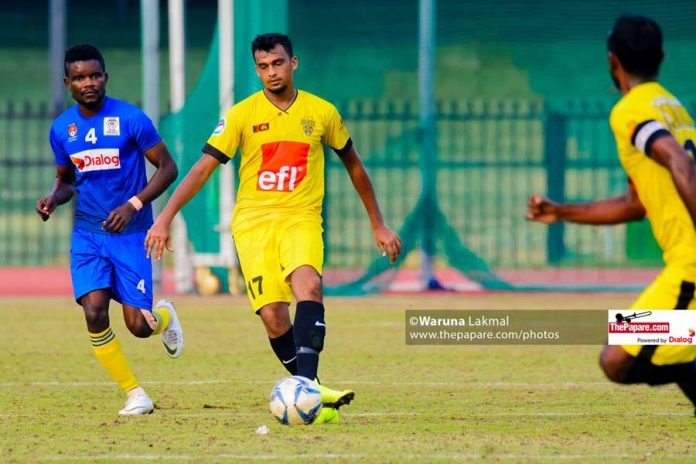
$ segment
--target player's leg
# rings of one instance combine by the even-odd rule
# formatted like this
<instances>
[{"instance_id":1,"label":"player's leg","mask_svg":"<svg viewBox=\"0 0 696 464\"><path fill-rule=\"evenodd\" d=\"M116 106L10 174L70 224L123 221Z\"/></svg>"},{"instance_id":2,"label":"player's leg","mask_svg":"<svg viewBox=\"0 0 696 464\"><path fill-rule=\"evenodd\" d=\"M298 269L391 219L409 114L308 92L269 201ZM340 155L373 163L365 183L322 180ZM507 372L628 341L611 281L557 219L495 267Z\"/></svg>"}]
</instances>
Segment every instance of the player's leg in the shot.
<instances>
[{"instance_id":1,"label":"player's leg","mask_svg":"<svg viewBox=\"0 0 696 464\"><path fill-rule=\"evenodd\" d=\"M139 386L135 377L127 362L119 341L110 326L108 311L110 296L110 290L96 290L85 295L80 299L80 303L83 307L93 351L97 359L110 376L116 381L127 396L126 405L118 414L146 414L153 412L153 404L143 389Z\"/></svg>"},{"instance_id":2,"label":"player's leg","mask_svg":"<svg viewBox=\"0 0 696 464\"><path fill-rule=\"evenodd\" d=\"M672 364L657 365L652 361L657 347L653 346L643 346L635 355L629 354L623 346L604 346L600 356L600 364L607 378L617 383L628 384L635 384L644 383L652 386L683 382L687 383L696 382L696 371L693 360L686 362L679 362Z\"/></svg>"},{"instance_id":3,"label":"player's leg","mask_svg":"<svg viewBox=\"0 0 696 464\"><path fill-rule=\"evenodd\" d=\"M264 305L258 312L266 330L272 349L283 366L291 375L297 375L296 348L293 328L290 317L288 303L284 302L275 302Z\"/></svg>"},{"instance_id":4,"label":"player's leg","mask_svg":"<svg viewBox=\"0 0 696 464\"><path fill-rule=\"evenodd\" d=\"M693 363L696 358L696 346L649 346L623 345L621 346L606 346L600 356L600 365L609 379L617 383L630 384L644 383L650 385L661 385L675 382L696 407L696 370ZM694 305L694 284L683 280L683 274L667 267L639 297L630 309L663 309L667 308L686 309Z\"/></svg>"},{"instance_id":5,"label":"player's leg","mask_svg":"<svg viewBox=\"0 0 696 464\"><path fill-rule=\"evenodd\" d=\"M308 265L301 265L290 274L290 281L297 303L294 321L294 333L297 355L298 375L313 379L317 378L317 374L319 362L319 354L323 349L326 332L325 313L323 301L321 277L313 267Z\"/></svg>"},{"instance_id":6,"label":"player's leg","mask_svg":"<svg viewBox=\"0 0 696 464\"><path fill-rule=\"evenodd\" d=\"M247 294L253 311L260 317L265 328L273 351L284 368L293 375L297 374L296 353L293 329L289 313L289 306L292 296L289 286L282 276L278 255L273 222L266 220L261 222L253 222L254 226L246 232L235 232L234 238L240 265L246 286Z\"/></svg>"},{"instance_id":7,"label":"player's leg","mask_svg":"<svg viewBox=\"0 0 696 464\"><path fill-rule=\"evenodd\" d=\"M119 341L110 326L108 310L112 292L111 286L113 275L113 266L103 253L105 236L77 229L73 231L71 246L71 276L76 300L83 308L90 340L95 356L107 372L130 398L135 397L141 390L133 373L126 360ZM128 407L128 400L124 409L119 412L123 414L142 414L152 412L152 404L139 403Z\"/></svg>"},{"instance_id":8,"label":"player's leg","mask_svg":"<svg viewBox=\"0 0 696 464\"><path fill-rule=\"evenodd\" d=\"M281 264L284 270L284 278L289 281L297 303L294 322L294 332L297 351L298 374L316 381L326 408L337 408L352 401L355 393L351 390L334 390L320 384L317 376L320 356L326 334L326 325L321 272L323 264L323 251L322 228L317 222L302 217L293 219L290 224L286 224L279 244Z\"/></svg>"},{"instance_id":9,"label":"player's leg","mask_svg":"<svg viewBox=\"0 0 696 464\"><path fill-rule=\"evenodd\" d=\"M184 338L183 333L174 305L168 300L159 300L153 309L152 268L151 261L147 259L142 249L145 233L135 233L114 237L109 243L109 257L114 265L114 298L123 304L123 312L125 323L132 334L140 338L146 338L155 335L161 335L164 347L168 355L174 359L182 355Z\"/></svg>"}]
</instances>

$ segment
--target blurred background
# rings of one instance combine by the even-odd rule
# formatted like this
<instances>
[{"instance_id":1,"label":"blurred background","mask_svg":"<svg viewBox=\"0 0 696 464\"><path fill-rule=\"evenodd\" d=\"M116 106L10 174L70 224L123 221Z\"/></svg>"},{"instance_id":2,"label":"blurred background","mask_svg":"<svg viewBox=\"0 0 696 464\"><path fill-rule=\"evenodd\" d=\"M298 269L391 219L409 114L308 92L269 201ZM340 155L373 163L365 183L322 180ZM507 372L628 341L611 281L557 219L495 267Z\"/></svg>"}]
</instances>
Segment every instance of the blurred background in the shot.
<instances>
[{"instance_id":1,"label":"blurred background","mask_svg":"<svg viewBox=\"0 0 696 464\"><path fill-rule=\"evenodd\" d=\"M307 0L227 1L229 21L221 21L217 0L182 1L183 13L183 65L170 74L170 2L165 0L45 1L4 0L0 5L0 235L0 266L15 276L22 270L52 269L64 273L68 265L71 210L65 206L45 225L34 214L34 202L50 190L55 171L47 133L57 108L50 90L64 75L51 71L51 24L55 35L56 4L63 5L65 46L88 41L102 50L110 76L107 94L142 105L154 120L184 173L196 161L226 102L238 101L261 88L254 73L249 44L256 34L275 31L289 34L300 62L295 85L329 100L339 108L370 173L388 223L401 234L407 252L395 267L379 256L364 210L337 156L326 150L325 277L329 293L353 295L385 290L417 290L442 287L459 290L498 289L532 289L609 290L634 289L649 281L663 262L646 221L611 227L529 224L524 219L528 194L539 193L558 201L585 201L624 193L627 180L619 164L607 116L618 98L607 69L606 37L617 14L636 13L654 17L663 29L666 57L659 80L696 115L696 4L692 1L562 1L364 0L314 2ZM243 283L235 272L224 211L228 210L234 176L228 172L213 180L184 210L178 233L187 244L174 262L166 260L162 278L165 291L238 292ZM184 76L184 106L171 99L172 81ZM233 58L220 69L220 33ZM159 69L154 75L146 69L155 59ZM64 91L58 106L72 104Z\"/></svg>"}]
</instances>

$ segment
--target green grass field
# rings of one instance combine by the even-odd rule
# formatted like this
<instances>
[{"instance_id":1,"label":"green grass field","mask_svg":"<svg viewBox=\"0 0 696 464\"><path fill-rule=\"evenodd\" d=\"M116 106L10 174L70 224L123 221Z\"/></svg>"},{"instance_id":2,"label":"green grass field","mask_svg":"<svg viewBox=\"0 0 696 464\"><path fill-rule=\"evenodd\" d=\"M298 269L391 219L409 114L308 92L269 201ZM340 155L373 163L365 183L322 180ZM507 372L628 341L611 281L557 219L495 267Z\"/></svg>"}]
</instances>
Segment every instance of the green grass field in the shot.
<instances>
[{"instance_id":1,"label":"green grass field","mask_svg":"<svg viewBox=\"0 0 696 464\"><path fill-rule=\"evenodd\" d=\"M285 375L272 353L261 325L243 299L228 297L178 297L175 302L187 335L184 357L170 361L158 340L138 340L128 334L117 306L112 307L112 324L139 379L156 403L155 414L143 417L118 417L124 398L98 365L91 353L81 312L68 298L0 298L0 462L115 462L149 460L203 462L530 462L696 462L692 408L675 387L621 387L606 382L597 366L598 346L409 346L404 343L404 309L598 309L626 307L634 295L625 294L595 295L509 294L456 294L392 296L356 299L330 299L327 303L328 336L320 373L326 385L355 389L357 399L343 411L341 424L303 427L281 427L267 411L267 398L273 383ZM270 430L265 437L254 433L264 423Z\"/></svg>"}]
</instances>

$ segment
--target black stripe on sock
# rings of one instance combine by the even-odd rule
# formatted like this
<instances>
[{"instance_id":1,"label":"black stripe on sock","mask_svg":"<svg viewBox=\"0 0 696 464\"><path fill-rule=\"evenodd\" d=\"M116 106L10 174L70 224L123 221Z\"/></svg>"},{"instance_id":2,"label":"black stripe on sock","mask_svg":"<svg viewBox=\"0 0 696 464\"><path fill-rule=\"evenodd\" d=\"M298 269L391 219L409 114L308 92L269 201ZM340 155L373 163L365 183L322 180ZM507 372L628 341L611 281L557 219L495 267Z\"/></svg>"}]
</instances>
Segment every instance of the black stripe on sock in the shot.
<instances>
[{"instance_id":1,"label":"black stripe on sock","mask_svg":"<svg viewBox=\"0 0 696 464\"><path fill-rule=\"evenodd\" d=\"M102 337L94 338L91 339L92 346L97 347L102 346L109 343L115 339L115 335L110 329L109 332Z\"/></svg>"}]
</instances>

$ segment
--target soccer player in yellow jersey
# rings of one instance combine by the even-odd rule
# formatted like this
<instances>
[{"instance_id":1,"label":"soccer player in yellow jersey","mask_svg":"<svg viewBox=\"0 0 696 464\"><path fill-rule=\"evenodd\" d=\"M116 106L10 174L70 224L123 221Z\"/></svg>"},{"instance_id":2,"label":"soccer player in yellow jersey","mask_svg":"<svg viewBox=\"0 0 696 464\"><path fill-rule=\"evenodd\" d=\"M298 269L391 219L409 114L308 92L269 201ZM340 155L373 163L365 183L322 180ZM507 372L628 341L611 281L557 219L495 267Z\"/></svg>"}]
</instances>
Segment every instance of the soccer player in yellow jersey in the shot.
<instances>
[{"instance_id":1,"label":"soccer player in yellow jersey","mask_svg":"<svg viewBox=\"0 0 696 464\"><path fill-rule=\"evenodd\" d=\"M557 204L535 195L530 196L527 219L547 223L562 221L590 224L616 224L648 218L654 235L663 252L666 267L650 286L646 288L633 304L631 309L695 309L694 294L696 275L696 171L694 164L696 133L693 120L678 100L657 82L658 69L663 59L662 34L658 24L648 18L637 16L622 16L617 19L608 39L608 59L611 76L623 96L610 113L610 124L616 140L620 161L629 178L628 190L623 196L585 204ZM696 406L696 391L695 346L605 346L600 357L600 365L610 380L625 384L646 383L650 385L676 383Z\"/></svg>"},{"instance_id":2,"label":"soccer player in yellow jersey","mask_svg":"<svg viewBox=\"0 0 696 464\"><path fill-rule=\"evenodd\" d=\"M264 324L273 350L290 374L316 379L320 352L323 348L326 328L322 289L323 242L321 213L324 194L324 143L333 149L341 159L370 218L375 240L381 252L394 262L400 253L401 244L398 235L384 223L370 179L336 108L325 100L295 87L293 77L298 61L288 37L281 34L264 34L256 37L251 46L257 74L263 83L263 89L228 109L203 148L203 155L175 191L148 233L145 247L159 260L165 247L171 251L168 244L170 224L174 216L203 185L220 163L226 163L240 150L239 186L232 226L233 235L252 308ZM338 419L337 408L350 402L354 395L351 390L335 391L320 385L325 408L316 422L332 422ZM297 301L294 324L290 320L289 305L293 296Z\"/></svg>"}]
</instances>

